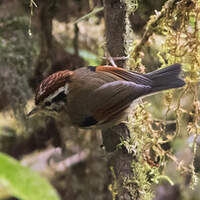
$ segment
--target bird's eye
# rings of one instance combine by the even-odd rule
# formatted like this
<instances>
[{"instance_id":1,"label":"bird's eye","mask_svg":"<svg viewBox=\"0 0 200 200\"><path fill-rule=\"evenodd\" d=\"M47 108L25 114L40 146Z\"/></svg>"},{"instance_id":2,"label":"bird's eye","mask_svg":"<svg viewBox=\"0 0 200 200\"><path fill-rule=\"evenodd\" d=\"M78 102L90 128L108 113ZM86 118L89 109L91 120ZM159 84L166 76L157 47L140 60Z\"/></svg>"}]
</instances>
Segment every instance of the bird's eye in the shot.
<instances>
[{"instance_id":1,"label":"bird's eye","mask_svg":"<svg viewBox=\"0 0 200 200\"><path fill-rule=\"evenodd\" d=\"M51 104L50 100L49 102L48 100L46 103L45 101L45 106L50 106Z\"/></svg>"},{"instance_id":2,"label":"bird's eye","mask_svg":"<svg viewBox=\"0 0 200 200\"><path fill-rule=\"evenodd\" d=\"M54 103L61 102L61 101L66 102L67 100L65 92L64 91L60 93L58 95L52 99L53 104Z\"/></svg>"}]
</instances>

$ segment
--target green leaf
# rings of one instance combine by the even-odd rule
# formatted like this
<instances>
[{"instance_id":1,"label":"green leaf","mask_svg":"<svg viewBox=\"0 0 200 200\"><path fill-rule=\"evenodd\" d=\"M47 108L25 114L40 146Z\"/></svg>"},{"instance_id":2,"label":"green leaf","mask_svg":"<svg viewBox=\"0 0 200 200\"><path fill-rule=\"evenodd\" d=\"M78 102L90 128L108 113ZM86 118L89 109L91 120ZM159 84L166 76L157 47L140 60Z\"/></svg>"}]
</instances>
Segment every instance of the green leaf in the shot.
<instances>
[{"instance_id":1,"label":"green leaf","mask_svg":"<svg viewBox=\"0 0 200 200\"><path fill-rule=\"evenodd\" d=\"M45 178L43 178L37 173L31 170L27 167L22 166L18 161L7 155L2 153L0 153L0 184L1 184L14 196L24 200L58 200L60 199L56 191L48 182Z\"/></svg>"}]
</instances>

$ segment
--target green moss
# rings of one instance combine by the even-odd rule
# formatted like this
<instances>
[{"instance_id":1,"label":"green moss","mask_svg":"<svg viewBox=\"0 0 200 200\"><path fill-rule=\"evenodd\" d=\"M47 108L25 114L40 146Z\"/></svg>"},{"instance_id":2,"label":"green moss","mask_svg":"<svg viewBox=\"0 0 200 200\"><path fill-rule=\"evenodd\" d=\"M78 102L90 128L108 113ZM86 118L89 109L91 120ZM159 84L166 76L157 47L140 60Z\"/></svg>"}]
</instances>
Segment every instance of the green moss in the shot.
<instances>
[{"instance_id":1,"label":"green moss","mask_svg":"<svg viewBox=\"0 0 200 200\"><path fill-rule=\"evenodd\" d=\"M144 105L139 105L136 109L133 114L129 116L128 125L129 131L130 129L131 136L129 141L124 143L125 146L131 154L132 152L137 159L137 161L133 161L132 164L132 168L133 174L132 181L138 186L141 198L141 199L146 200L150 200L153 196L153 192L151 188L151 184L156 182L156 177L161 175L161 174L158 167L152 167L147 163L146 159L149 155L145 155L150 146L154 145L154 138L147 134L151 131L149 126L147 125L148 121L152 120L150 115L149 115L147 111L144 110ZM146 123L144 121L145 119ZM132 151L129 150L132 149Z\"/></svg>"},{"instance_id":2,"label":"green moss","mask_svg":"<svg viewBox=\"0 0 200 200\"><path fill-rule=\"evenodd\" d=\"M133 42L133 33L129 19L130 15L136 11L138 7L138 0L123 0L124 4L125 2L126 8L125 25L124 43L125 51L128 56L132 50L132 48L129 44ZM127 66L129 66L128 64Z\"/></svg>"},{"instance_id":3,"label":"green moss","mask_svg":"<svg viewBox=\"0 0 200 200\"><path fill-rule=\"evenodd\" d=\"M132 162L133 177L124 177L124 185L126 185L131 194L135 194L137 187L140 194L141 199L147 200L152 199L153 195L154 195L151 187L152 183L158 183L163 179L172 185L174 184L170 178L164 174L163 169L167 162L167 158L171 159L175 162L180 173L188 173L192 175L192 178L190 183L193 188L197 183L197 176L194 171L193 163L187 167L182 165L172 153L161 148L161 144L165 142L162 136L163 134L166 138L166 121L169 116L169 110L172 117L175 118L176 124L176 129L175 133L171 133L174 137L168 137L169 140L179 136L181 132L181 126L184 126L188 135L194 135L197 137L200 133L198 115L199 117L200 103L198 97L198 87L200 68L200 44L200 29L199 25L200 15L200 4L196 1L175 1L171 0L166 3L161 12L157 12L154 16L151 17L146 29L145 37L139 43L135 41L131 43L127 42L125 43L127 52L129 59L127 63L128 67L136 70L143 71L144 65L142 68L142 49L140 45L144 45L153 34L161 34L165 36L165 40L156 58L162 63L162 67L176 63L182 63L184 71L188 73L185 79L187 86L179 93L175 95L173 91L164 93L164 104L166 108L166 112L164 116L160 115L161 119L157 122L153 119L145 104L138 106L135 111L131 114L127 123L130 131L130 138L124 141L122 138L121 145L125 146L129 153L131 153L137 159ZM187 119L183 119L183 114L189 112L182 107L182 100L187 94L192 95L192 111L190 115L192 119L192 123L188 123ZM126 41L130 41L130 27L129 22L127 22ZM192 145L193 153L193 158L195 158L196 150L196 140L194 140ZM174 101L173 96L176 96L176 103L174 109ZM130 187L128 183L133 183L134 187ZM130 5L130 1L126 1L127 5ZM156 124L157 128L152 127Z\"/></svg>"},{"instance_id":4,"label":"green moss","mask_svg":"<svg viewBox=\"0 0 200 200\"><path fill-rule=\"evenodd\" d=\"M199 109L198 90L199 75L200 69L199 58L200 48L199 44L200 40L200 30L199 25L200 15L200 3L193 1L184 1L178 3L175 10L172 12L169 11L167 17L163 19L163 20L159 27L164 30L165 29L166 40L162 47L162 54L168 62L170 64L177 62L182 63L184 71L188 73L186 79L187 84L185 88L179 97L177 106L176 111L176 120L177 126L176 135L181 135L181 124L185 123L186 127L187 135L195 135L195 137L200 134L199 125L199 118L198 120L199 113ZM193 121L192 123L184 122L182 118L183 114L188 111L183 109L181 102L181 98L182 98L189 94L192 94L193 98L191 103L192 105L192 114ZM194 171L193 162L187 170L192 176L191 187L193 187L197 182L197 177ZM194 139L192 148L193 150L193 158L195 158L196 152L196 142ZM159 59L162 62L163 66L166 65L163 58Z\"/></svg>"}]
</instances>

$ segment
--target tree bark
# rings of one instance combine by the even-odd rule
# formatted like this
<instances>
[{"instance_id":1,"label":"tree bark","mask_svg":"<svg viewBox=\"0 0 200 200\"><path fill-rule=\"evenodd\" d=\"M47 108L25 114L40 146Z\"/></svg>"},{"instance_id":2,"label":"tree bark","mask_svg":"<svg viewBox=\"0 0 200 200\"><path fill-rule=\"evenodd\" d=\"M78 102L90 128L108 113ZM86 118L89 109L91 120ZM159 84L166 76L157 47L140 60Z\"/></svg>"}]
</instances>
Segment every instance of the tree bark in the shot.
<instances>
[{"instance_id":1,"label":"tree bark","mask_svg":"<svg viewBox=\"0 0 200 200\"><path fill-rule=\"evenodd\" d=\"M132 195L130 193L127 188L129 188L124 183L124 178L130 177L134 176L133 175L131 167L131 163L134 159L132 155L128 153L125 147L119 148L115 148L120 142L121 137L126 140L129 136L129 130L125 124L122 123L110 129L104 130L102 131L103 143L107 152L112 152L108 164L108 168L112 167L113 171L110 169L110 182L112 182L112 193L116 195L112 199L128 200L132 199ZM104 0L104 11L106 35L106 41L107 49L111 57L120 57L125 56L124 40L125 30L125 24L126 6L122 1L118 0ZM116 61L116 65L123 67L125 60ZM140 192L136 192L136 199L138 199L137 197ZM135 186L135 191L137 191L137 186Z\"/></svg>"},{"instance_id":2,"label":"tree bark","mask_svg":"<svg viewBox=\"0 0 200 200\"><path fill-rule=\"evenodd\" d=\"M125 56L124 40L125 26L125 13L126 15L125 5L122 1L118 0L104 0L104 14L105 22L106 46L110 56L115 57L120 57ZM115 61L117 65L122 67L123 66L125 61L124 60Z\"/></svg>"},{"instance_id":3,"label":"tree bark","mask_svg":"<svg viewBox=\"0 0 200 200\"><path fill-rule=\"evenodd\" d=\"M34 78L30 81L31 87L36 88L37 84L45 77L43 76L47 76L48 72L50 69L52 65L53 58L55 57L55 54L53 46L52 25L52 21L55 13L54 11L56 7L56 1L54 0L49 0L45 1L40 1L38 5L39 9L38 14L38 22L39 26L40 46L40 53L38 57L34 73Z\"/></svg>"}]
</instances>

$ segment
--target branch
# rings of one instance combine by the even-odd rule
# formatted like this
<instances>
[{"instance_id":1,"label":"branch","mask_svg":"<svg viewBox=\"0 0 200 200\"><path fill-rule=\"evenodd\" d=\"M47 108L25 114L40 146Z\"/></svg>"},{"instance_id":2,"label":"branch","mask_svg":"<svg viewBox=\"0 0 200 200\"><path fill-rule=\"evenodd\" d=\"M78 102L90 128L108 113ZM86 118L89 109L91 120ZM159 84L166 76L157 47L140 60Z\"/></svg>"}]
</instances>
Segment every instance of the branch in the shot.
<instances>
[{"instance_id":1,"label":"branch","mask_svg":"<svg viewBox=\"0 0 200 200\"><path fill-rule=\"evenodd\" d=\"M146 28L145 32L142 38L138 44L135 47L132 58L136 60L139 55L140 52L142 48L148 40L153 33L154 33L155 29L160 23L163 18L165 18L169 10L171 11L172 13L176 6L174 5L178 2L182 0L170 0L166 2L161 11L156 13L150 20L147 25Z\"/></svg>"},{"instance_id":2,"label":"branch","mask_svg":"<svg viewBox=\"0 0 200 200\"><path fill-rule=\"evenodd\" d=\"M134 176L132 172L131 164L134 160L133 156L127 152L127 151L124 147L120 148L116 148L121 142L122 137L124 141L129 138L129 131L126 124L122 123L118 125L106 130L102 130L103 143L107 152L111 152L109 158L108 167L110 172L109 176L110 180L109 181L113 184L108 183L110 189L112 193L113 199L122 199L124 200L133 199L133 195L130 192L128 188L130 188L125 180L129 178ZM123 1L119 0L104 0L104 11L105 23L106 41L106 45L108 52L109 57L114 58L110 62L116 61L117 66L124 66L126 59L120 59L125 58L126 54L125 55L124 39L126 30L125 26L126 26L125 20L126 16L126 7ZM136 192L136 195L134 195L134 199L138 199L139 193L139 189L137 185L132 186Z\"/></svg>"},{"instance_id":3,"label":"branch","mask_svg":"<svg viewBox=\"0 0 200 200\"><path fill-rule=\"evenodd\" d=\"M93 15L97 14L98 12L103 11L104 7L99 7L101 8L95 8L89 13L83 16L75 21L74 24L77 24L82 21L92 16Z\"/></svg>"}]
</instances>

